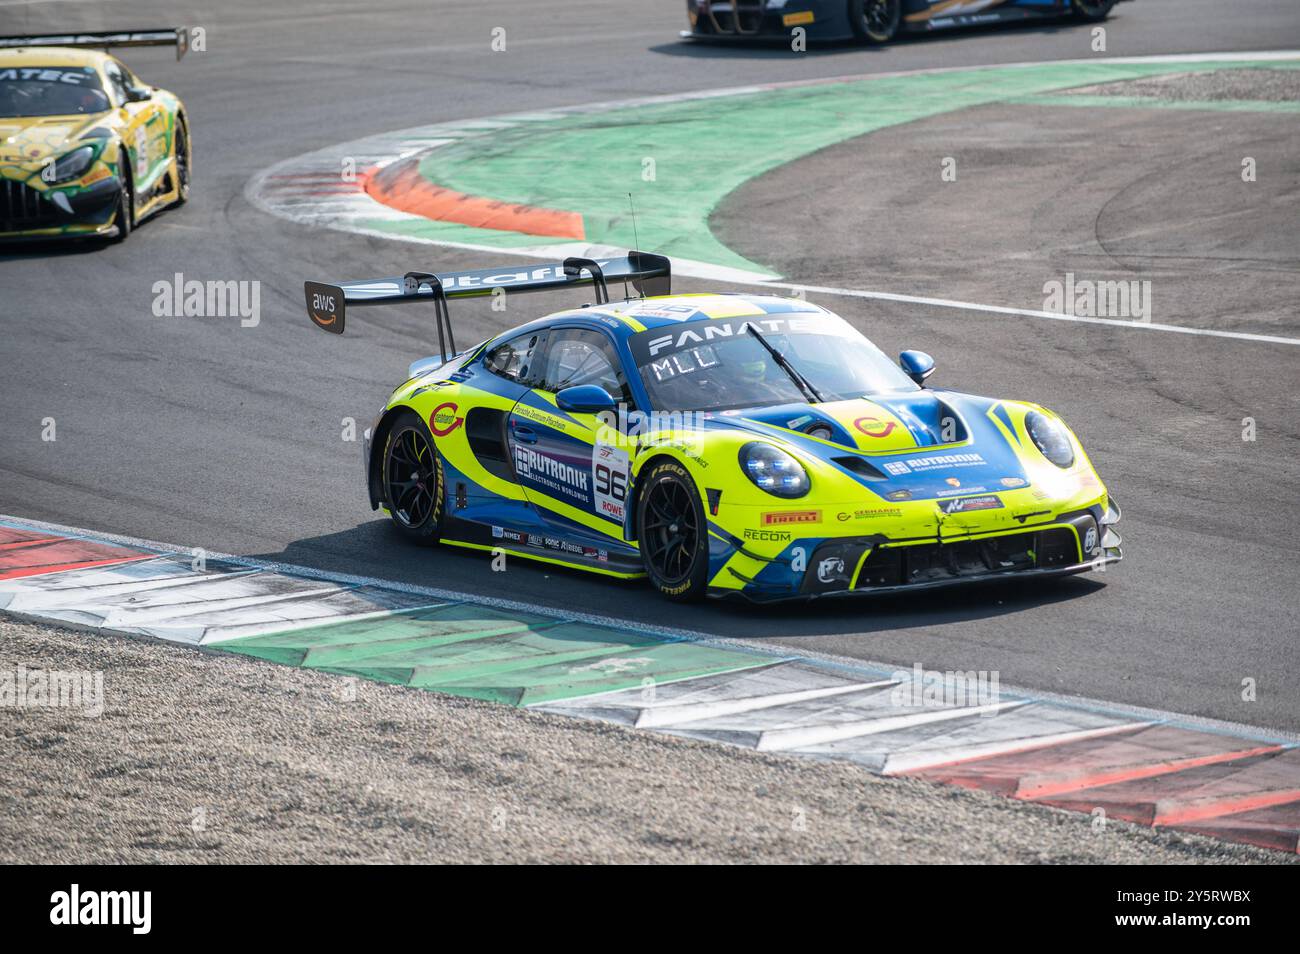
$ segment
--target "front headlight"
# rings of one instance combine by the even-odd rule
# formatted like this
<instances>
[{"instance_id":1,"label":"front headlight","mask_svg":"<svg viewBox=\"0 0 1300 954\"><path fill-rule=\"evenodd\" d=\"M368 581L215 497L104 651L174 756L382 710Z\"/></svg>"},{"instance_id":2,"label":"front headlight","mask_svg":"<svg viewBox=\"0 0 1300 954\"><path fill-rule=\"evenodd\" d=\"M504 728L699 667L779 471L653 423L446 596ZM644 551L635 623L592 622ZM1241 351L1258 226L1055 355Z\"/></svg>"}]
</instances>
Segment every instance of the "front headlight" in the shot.
<instances>
[{"instance_id":1,"label":"front headlight","mask_svg":"<svg viewBox=\"0 0 1300 954\"><path fill-rule=\"evenodd\" d=\"M1072 466L1074 460L1074 449L1067 430L1061 422L1035 411L1030 411L1025 418L1026 430L1036 446L1046 459L1062 469Z\"/></svg>"},{"instance_id":2,"label":"front headlight","mask_svg":"<svg viewBox=\"0 0 1300 954\"><path fill-rule=\"evenodd\" d=\"M739 454L740 467L749 479L762 490L774 495L787 498L801 497L807 493L810 487L810 481L807 472L795 458L774 445L758 442L751 442L742 447Z\"/></svg>"},{"instance_id":3,"label":"front headlight","mask_svg":"<svg viewBox=\"0 0 1300 954\"><path fill-rule=\"evenodd\" d=\"M78 148L60 158L42 172L42 176L47 182L56 183L78 178L85 173L92 163L96 154L96 147L89 145Z\"/></svg>"}]
</instances>

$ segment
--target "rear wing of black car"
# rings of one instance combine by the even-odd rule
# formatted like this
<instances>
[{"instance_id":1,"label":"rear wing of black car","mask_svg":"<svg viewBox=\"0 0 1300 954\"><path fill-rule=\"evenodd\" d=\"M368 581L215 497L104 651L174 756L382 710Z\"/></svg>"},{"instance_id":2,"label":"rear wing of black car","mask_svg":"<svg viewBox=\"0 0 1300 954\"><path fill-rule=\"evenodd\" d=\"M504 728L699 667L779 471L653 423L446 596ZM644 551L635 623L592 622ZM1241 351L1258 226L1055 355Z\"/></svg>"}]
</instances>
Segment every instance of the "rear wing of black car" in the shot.
<instances>
[{"instance_id":1,"label":"rear wing of black car","mask_svg":"<svg viewBox=\"0 0 1300 954\"><path fill-rule=\"evenodd\" d=\"M0 36L0 48L38 47L89 48L108 50L115 48L155 46L171 46L175 48L177 61L181 59L189 47L189 29L183 27L136 31L88 32L44 35L24 35Z\"/></svg>"},{"instance_id":2,"label":"rear wing of black car","mask_svg":"<svg viewBox=\"0 0 1300 954\"><path fill-rule=\"evenodd\" d=\"M304 286L308 315L317 327L335 334L343 334L346 314L351 307L422 302L434 303L441 355L444 362L457 353L447 307L449 299L490 296L499 288L508 293L549 290L590 285L595 287L597 305L609 302L609 281L629 282L641 296L665 295L671 293L671 264L665 256L631 250L626 257L599 259L571 257L561 262L441 273L411 271L402 276L345 282L337 284L307 281Z\"/></svg>"}]
</instances>

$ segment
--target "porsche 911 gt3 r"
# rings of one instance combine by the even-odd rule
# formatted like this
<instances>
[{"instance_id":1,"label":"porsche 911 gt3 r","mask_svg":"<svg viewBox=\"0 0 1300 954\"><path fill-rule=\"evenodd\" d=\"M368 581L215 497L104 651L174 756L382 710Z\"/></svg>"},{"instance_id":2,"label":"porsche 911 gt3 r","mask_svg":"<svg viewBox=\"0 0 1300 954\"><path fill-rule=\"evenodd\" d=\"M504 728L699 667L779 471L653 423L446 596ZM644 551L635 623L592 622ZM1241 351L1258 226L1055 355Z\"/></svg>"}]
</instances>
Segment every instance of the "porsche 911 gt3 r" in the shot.
<instances>
[{"instance_id":1,"label":"porsche 911 gt3 r","mask_svg":"<svg viewBox=\"0 0 1300 954\"><path fill-rule=\"evenodd\" d=\"M762 295L670 295L668 259L634 251L625 258L405 276L336 284L306 282L307 311L316 326L341 335L350 307L402 302L433 307L441 354L415 362L367 433L364 455L369 498L407 537L511 554L622 577L644 577L675 600L733 593L757 600L926 588L967 581L1054 576L1102 567L1120 559L1119 512L1074 434L1054 413L1030 403L986 398L925 386L934 364L924 352L904 351L897 365L840 317L805 301ZM456 298L591 284L596 286L596 303L536 319L463 351L456 350L447 303ZM647 296L611 303L607 283L621 280Z\"/></svg>"},{"instance_id":2,"label":"porsche 911 gt3 r","mask_svg":"<svg viewBox=\"0 0 1300 954\"><path fill-rule=\"evenodd\" d=\"M165 207L185 202L190 190L191 144L183 103L174 94L145 84L105 48L115 46L171 45L184 52L186 31L174 29L144 33L94 34L0 38L0 241L102 236L123 240L137 223Z\"/></svg>"},{"instance_id":3,"label":"porsche 911 gt3 r","mask_svg":"<svg viewBox=\"0 0 1300 954\"><path fill-rule=\"evenodd\" d=\"M686 0L690 29L683 36L699 38L789 38L792 28L803 28L811 39L840 40L853 38L874 43L886 43L902 32L922 32L981 24L1070 16L1091 21L1104 20L1118 0Z\"/></svg>"}]
</instances>

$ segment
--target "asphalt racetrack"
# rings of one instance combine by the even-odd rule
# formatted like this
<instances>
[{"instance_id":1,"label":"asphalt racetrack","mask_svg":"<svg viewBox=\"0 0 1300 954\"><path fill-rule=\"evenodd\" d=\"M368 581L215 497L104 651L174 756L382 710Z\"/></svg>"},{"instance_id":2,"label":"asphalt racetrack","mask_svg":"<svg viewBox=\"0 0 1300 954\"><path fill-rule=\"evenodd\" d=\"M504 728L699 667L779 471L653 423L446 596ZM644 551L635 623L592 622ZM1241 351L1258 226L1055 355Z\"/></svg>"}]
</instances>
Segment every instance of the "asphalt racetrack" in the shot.
<instances>
[{"instance_id":1,"label":"asphalt racetrack","mask_svg":"<svg viewBox=\"0 0 1300 954\"><path fill-rule=\"evenodd\" d=\"M508 574L487 573L487 555L405 545L366 503L357 444L340 439L345 417L367 426L410 362L434 349L427 316L397 311L341 340L316 333L302 313L302 281L485 266L518 259L321 230L267 215L244 196L250 178L273 163L335 143L417 125L667 93L849 75L1092 57L1088 27L1068 23L982 30L911 40L880 50L841 46L807 52L681 44L681 3L605 2L598 17L586 0L515 2L266 5L233 0L218 4L113 3L0 6L0 34L140 25L204 25L208 49L176 64L168 52L136 51L128 61L146 80L179 93L189 108L196 154L193 200L147 223L124 244L0 252L0 513L185 545L594 613L721 636L787 644L799 650L933 669L997 670L1006 684L1287 730L1300 726L1300 595L1296 527L1300 522L1300 346L1059 321L922 304L809 293L868 333L887 352L919 347L937 357L939 385L1038 402L1058 410L1079 434L1124 512L1125 562L1105 573L1030 588L1011 585L904 598L761 609L716 602L688 609L667 604L650 589L513 560ZM967 111L856 138L745 184L716 209L710 226L730 247L795 281L1038 310L1045 280L1097 268L1153 283L1154 322L1299 339L1300 205L1295 115L1035 105ZM1121 5L1108 25L1108 56L1280 50L1300 46L1300 10L1292 0L1138 0ZM261 282L260 321L154 317L154 284L186 278ZM458 341L475 342L525 319L478 303L455 304ZM1243 155L1258 158L1258 187L1232 206L1216 206L1207 186L1217 174L1236 180ZM938 160L958 156L958 180L941 189ZM538 295L527 303L539 314L570 302ZM507 51L491 52L494 26L507 28ZM702 291L719 285L686 277L674 290ZM42 441L43 419L57 420L58 441Z\"/></svg>"}]
</instances>

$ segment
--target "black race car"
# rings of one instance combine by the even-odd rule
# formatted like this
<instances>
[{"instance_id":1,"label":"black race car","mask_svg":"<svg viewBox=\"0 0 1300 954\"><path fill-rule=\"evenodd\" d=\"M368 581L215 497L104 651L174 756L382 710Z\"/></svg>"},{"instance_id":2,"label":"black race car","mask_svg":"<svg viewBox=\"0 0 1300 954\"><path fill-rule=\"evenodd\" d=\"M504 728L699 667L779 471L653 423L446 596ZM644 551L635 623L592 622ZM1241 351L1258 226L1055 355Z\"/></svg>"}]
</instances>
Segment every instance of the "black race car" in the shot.
<instances>
[{"instance_id":1,"label":"black race car","mask_svg":"<svg viewBox=\"0 0 1300 954\"><path fill-rule=\"evenodd\" d=\"M922 32L979 24L1072 16L1089 21L1104 20L1118 0L686 0L690 29L682 36L695 39L788 38L795 28L804 28L808 39L833 40L856 39L866 42L886 43L902 32Z\"/></svg>"}]
</instances>

